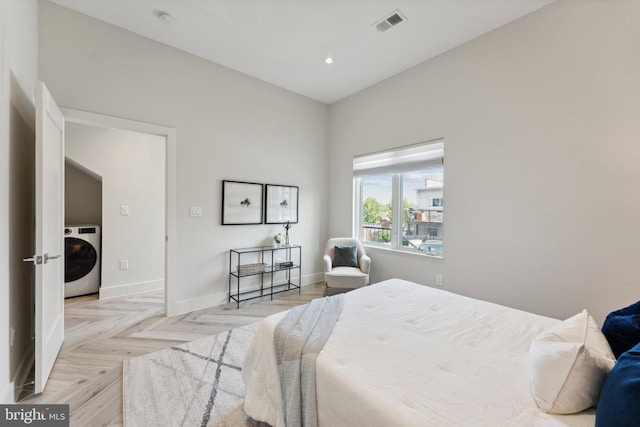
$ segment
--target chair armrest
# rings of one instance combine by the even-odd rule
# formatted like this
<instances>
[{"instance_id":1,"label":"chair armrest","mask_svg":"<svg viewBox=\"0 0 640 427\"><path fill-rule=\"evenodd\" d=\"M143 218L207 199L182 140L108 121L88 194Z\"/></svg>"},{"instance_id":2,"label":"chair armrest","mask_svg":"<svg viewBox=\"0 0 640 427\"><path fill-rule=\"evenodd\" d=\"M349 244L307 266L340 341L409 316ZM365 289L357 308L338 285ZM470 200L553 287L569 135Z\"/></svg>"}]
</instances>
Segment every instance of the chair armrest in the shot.
<instances>
[{"instance_id":1,"label":"chair armrest","mask_svg":"<svg viewBox=\"0 0 640 427\"><path fill-rule=\"evenodd\" d=\"M363 273L368 274L370 273L370 268L371 260L369 256L365 255L364 255L362 256L361 256L359 261L360 269Z\"/></svg>"},{"instance_id":2,"label":"chair armrest","mask_svg":"<svg viewBox=\"0 0 640 427\"><path fill-rule=\"evenodd\" d=\"M332 260L330 256L328 255L324 255L323 257L324 265L324 269L325 273L330 272L331 272L332 268Z\"/></svg>"}]
</instances>

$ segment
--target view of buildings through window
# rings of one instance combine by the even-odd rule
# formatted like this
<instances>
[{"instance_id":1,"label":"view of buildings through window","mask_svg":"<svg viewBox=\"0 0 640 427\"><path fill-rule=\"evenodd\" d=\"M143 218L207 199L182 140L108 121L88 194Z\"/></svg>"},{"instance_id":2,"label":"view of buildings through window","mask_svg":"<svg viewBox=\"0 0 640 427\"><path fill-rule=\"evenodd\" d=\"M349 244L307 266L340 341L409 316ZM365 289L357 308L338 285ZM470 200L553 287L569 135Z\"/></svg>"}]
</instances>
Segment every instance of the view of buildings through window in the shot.
<instances>
[{"instance_id":1,"label":"view of buildings through window","mask_svg":"<svg viewBox=\"0 0 640 427\"><path fill-rule=\"evenodd\" d=\"M390 248L411 251L420 251L440 257L443 252L443 234L444 184L443 175L444 153L444 141L439 139L383 151L355 156L353 161L354 181L354 236L367 243L386 246Z\"/></svg>"},{"instance_id":2,"label":"view of buildings through window","mask_svg":"<svg viewBox=\"0 0 640 427\"><path fill-rule=\"evenodd\" d=\"M436 255L442 255L443 192L443 171L430 169L397 174L401 184L401 198L402 202L401 213L401 246L407 247L427 252ZM374 176L365 176L361 178L361 186L362 240L366 242L373 242L390 245L394 221L393 214L393 174L383 174Z\"/></svg>"},{"instance_id":3,"label":"view of buildings through window","mask_svg":"<svg viewBox=\"0 0 640 427\"><path fill-rule=\"evenodd\" d=\"M443 177L442 168L438 171L417 171L402 174L402 195L403 205L402 246L410 246L437 256L442 254L443 195Z\"/></svg>"}]
</instances>

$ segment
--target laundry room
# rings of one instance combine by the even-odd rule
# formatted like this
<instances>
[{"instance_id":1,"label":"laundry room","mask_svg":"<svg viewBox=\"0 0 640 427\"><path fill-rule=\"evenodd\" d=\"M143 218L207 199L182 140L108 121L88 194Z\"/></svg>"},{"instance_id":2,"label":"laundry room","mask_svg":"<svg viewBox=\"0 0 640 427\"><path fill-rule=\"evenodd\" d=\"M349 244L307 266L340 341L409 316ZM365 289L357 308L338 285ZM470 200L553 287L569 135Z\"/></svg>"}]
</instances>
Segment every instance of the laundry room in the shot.
<instances>
[{"instance_id":1,"label":"laundry room","mask_svg":"<svg viewBox=\"0 0 640 427\"><path fill-rule=\"evenodd\" d=\"M165 232L165 137L126 130L69 122L65 126L65 298L87 295L102 299L164 289Z\"/></svg>"}]
</instances>

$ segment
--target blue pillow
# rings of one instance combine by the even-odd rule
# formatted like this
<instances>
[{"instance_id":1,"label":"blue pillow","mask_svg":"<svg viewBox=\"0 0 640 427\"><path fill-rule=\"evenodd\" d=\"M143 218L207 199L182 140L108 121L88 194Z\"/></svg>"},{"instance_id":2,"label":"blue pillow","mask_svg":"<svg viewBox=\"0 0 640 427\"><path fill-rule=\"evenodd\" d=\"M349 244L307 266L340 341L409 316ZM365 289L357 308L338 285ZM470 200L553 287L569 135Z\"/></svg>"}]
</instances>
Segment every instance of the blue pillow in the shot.
<instances>
[{"instance_id":1,"label":"blue pillow","mask_svg":"<svg viewBox=\"0 0 640 427\"><path fill-rule=\"evenodd\" d=\"M608 315L605 320L602 327L602 331L606 338L616 358L633 347L640 342L640 301L623 309L612 312Z\"/></svg>"},{"instance_id":2,"label":"blue pillow","mask_svg":"<svg viewBox=\"0 0 640 427\"><path fill-rule=\"evenodd\" d=\"M350 267L358 267L357 253L357 249L355 245L351 246L334 246L334 256L333 267L343 266Z\"/></svg>"},{"instance_id":3,"label":"blue pillow","mask_svg":"<svg viewBox=\"0 0 640 427\"><path fill-rule=\"evenodd\" d=\"M605 381L601 393L596 412L596 427L640 427L640 343L621 355L617 363Z\"/></svg>"}]
</instances>

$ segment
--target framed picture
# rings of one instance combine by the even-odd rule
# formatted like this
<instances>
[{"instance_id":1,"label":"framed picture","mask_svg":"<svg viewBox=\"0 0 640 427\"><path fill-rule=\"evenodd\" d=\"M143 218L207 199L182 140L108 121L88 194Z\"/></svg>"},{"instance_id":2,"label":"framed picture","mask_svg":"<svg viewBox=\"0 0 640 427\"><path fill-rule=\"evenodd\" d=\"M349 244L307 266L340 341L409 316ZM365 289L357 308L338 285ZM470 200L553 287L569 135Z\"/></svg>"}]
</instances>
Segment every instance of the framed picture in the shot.
<instances>
[{"instance_id":1,"label":"framed picture","mask_svg":"<svg viewBox=\"0 0 640 427\"><path fill-rule=\"evenodd\" d=\"M298 213L299 187L295 186L288 186L265 184L265 224L271 224L298 223Z\"/></svg>"},{"instance_id":2,"label":"framed picture","mask_svg":"<svg viewBox=\"0 0 640 427\"><path fill-rule=\"evenodd\" d=\"M262 224L263 200L263 184L222 180L222 225Z\"/></svg>"}]
</instances>

